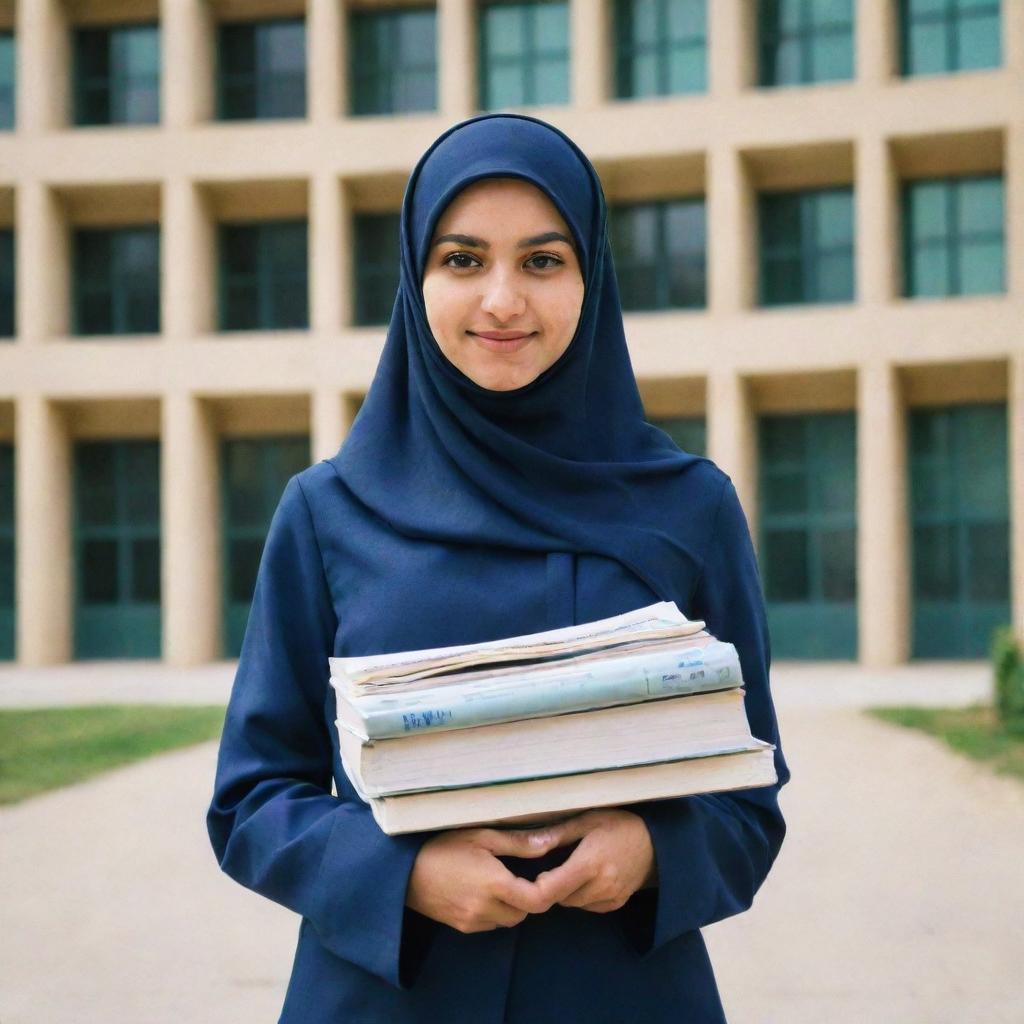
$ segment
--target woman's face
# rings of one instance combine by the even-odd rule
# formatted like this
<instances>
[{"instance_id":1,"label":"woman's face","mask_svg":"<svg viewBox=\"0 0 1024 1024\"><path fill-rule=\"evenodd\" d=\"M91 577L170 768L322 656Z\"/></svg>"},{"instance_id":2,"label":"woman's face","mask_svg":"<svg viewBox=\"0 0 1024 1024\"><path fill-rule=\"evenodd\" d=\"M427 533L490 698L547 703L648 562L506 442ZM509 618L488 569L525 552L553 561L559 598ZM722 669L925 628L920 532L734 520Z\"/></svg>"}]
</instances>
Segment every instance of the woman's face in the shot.
<instances>
[{"instance_id":1,"label":"woman's face","mask_svg":"<svg viewBox=\"0 0 1024 1024\"><path fill-rule=\"evenodd\" d=\"M479 386L496 391L512 390L530 383L562 355L575 334L584 295L583 279L569 229L550 199L530 183L511 178L491 178L476 182L460 192L439 218L427 257L422 286L429 327L447 359Z\"/></svg>"}]
</instances>

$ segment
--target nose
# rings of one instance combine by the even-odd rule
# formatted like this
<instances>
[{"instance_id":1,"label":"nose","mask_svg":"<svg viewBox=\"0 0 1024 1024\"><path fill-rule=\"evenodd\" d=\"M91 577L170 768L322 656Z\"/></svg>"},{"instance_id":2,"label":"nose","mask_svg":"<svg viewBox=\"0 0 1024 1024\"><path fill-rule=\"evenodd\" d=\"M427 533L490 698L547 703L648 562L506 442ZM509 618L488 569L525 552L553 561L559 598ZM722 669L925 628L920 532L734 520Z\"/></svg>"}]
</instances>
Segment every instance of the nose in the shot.
<instances>
[{"instance_id":1,"label":"nose","mask_svg":"<svg viewBox=\"0 0 1024 1024\"><path fill-rule=\"evenodd\" d=\"M500 268L494 268L485 283L481 304L482 310L492 316L501 324L506 324L524 312L526 303L524 294L515 279L513 272Z\"/></svg>"}]
</instances>

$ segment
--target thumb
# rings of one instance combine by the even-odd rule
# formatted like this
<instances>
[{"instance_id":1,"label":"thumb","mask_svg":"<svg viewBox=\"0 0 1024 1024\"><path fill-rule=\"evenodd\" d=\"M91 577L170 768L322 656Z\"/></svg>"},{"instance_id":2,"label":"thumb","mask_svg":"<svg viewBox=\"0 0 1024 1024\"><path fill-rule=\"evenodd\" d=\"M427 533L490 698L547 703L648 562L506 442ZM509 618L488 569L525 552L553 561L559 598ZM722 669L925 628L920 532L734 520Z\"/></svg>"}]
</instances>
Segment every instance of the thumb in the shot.
<instances>
[{"instance_id":1,"label":"thumb","mask_svg":"<svg viewBox=\"0 0 1024 1024\"><path fill-rule=\"evenodd\" d=\"M534 829L481 829L476 838L477 843L496 856L538 857L546 853L557 845L554 835L549 827Z\"/></svg>"}]
</instances>

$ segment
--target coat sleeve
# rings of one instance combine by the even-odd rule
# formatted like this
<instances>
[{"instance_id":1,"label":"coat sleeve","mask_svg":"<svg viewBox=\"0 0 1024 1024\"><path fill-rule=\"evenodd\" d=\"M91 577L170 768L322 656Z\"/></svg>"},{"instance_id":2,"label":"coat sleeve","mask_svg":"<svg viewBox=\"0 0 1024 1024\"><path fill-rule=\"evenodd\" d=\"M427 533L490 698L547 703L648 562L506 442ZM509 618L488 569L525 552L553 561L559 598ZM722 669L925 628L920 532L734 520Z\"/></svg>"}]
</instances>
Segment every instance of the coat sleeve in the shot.
<instances>
[{"instance_id":1,"label":"coat sleeve","mask_svg":"<svg viewBox=\"0 0 1024 1024\"><path fill-rule=\"evenodd\" d=\"M769 689L770 646L759 573L745 517L732 481L726 477L691 611L693 617L704 619L711 634L733 644L738 650L745 690L745 707L753 736L776 744L774 756L778 782L771 786L638 804L631 807L647 824L655 850L658 873L658 886L638 892L623 909L623 924L639 952L649 954L686 931L702 927L748 909L779 852L787 828L778 805L778 792L790 777L780 745L776 717Z\"/></svg>"},{"instance_id":2,"label":"coat sleeve","mask_svg":"<svg viewBox=\"0 0 1024 1024\"><path fill-rule=\"evenodd\" d=\"M286 487L268 532L220 745L214 793L207 817L208 833L222 869L236 881L308 918L326 949L401 988L408 987L419 954L408 948L427 920L404 907L408 877L425 834L390 838L380 830L366 804L343 801L331 793L333 756L327 711L330 656L337 622L306 497L298 477L293 477Z\"/></svg>"}]
</instances>

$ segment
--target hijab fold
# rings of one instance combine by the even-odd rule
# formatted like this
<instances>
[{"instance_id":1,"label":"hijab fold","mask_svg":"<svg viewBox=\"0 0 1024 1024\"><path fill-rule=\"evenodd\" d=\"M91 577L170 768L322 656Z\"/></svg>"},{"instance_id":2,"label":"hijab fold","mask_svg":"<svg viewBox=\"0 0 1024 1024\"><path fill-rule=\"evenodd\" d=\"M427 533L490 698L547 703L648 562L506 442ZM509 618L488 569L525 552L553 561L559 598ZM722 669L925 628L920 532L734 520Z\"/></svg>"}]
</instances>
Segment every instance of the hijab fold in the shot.
<instances>
[{"instance_id":1,"label":"hijab fold","mask_svg":"<svg viewBox=\"0 0 1024 1024\"><path fill-rule=\"evenodd\" d=\"M353 495L400 534L443 544L471 544L540 552L592 553L616 559L645 581L660 599L679 600L679 581L693 575L679 571L700 556L681 540L689 470L707 459L681 452L666 434L647 423L625 341L620 301L607 234L607 209L599 177L588 159L565 134L545 122L522 114L499 113L480 115L450 127L423 155L408 180L400 217L400 282L380 363L367 396L349 434L331 463ZM511 391L490 391L475 383L446 358L430 332L420 283L437 220L456 195L473 182L490 177L518 177L540 188L554 204L573 234L584 280L584 299L575 335L560 358L532 382Z\"/></svg>"}]
</instances>

